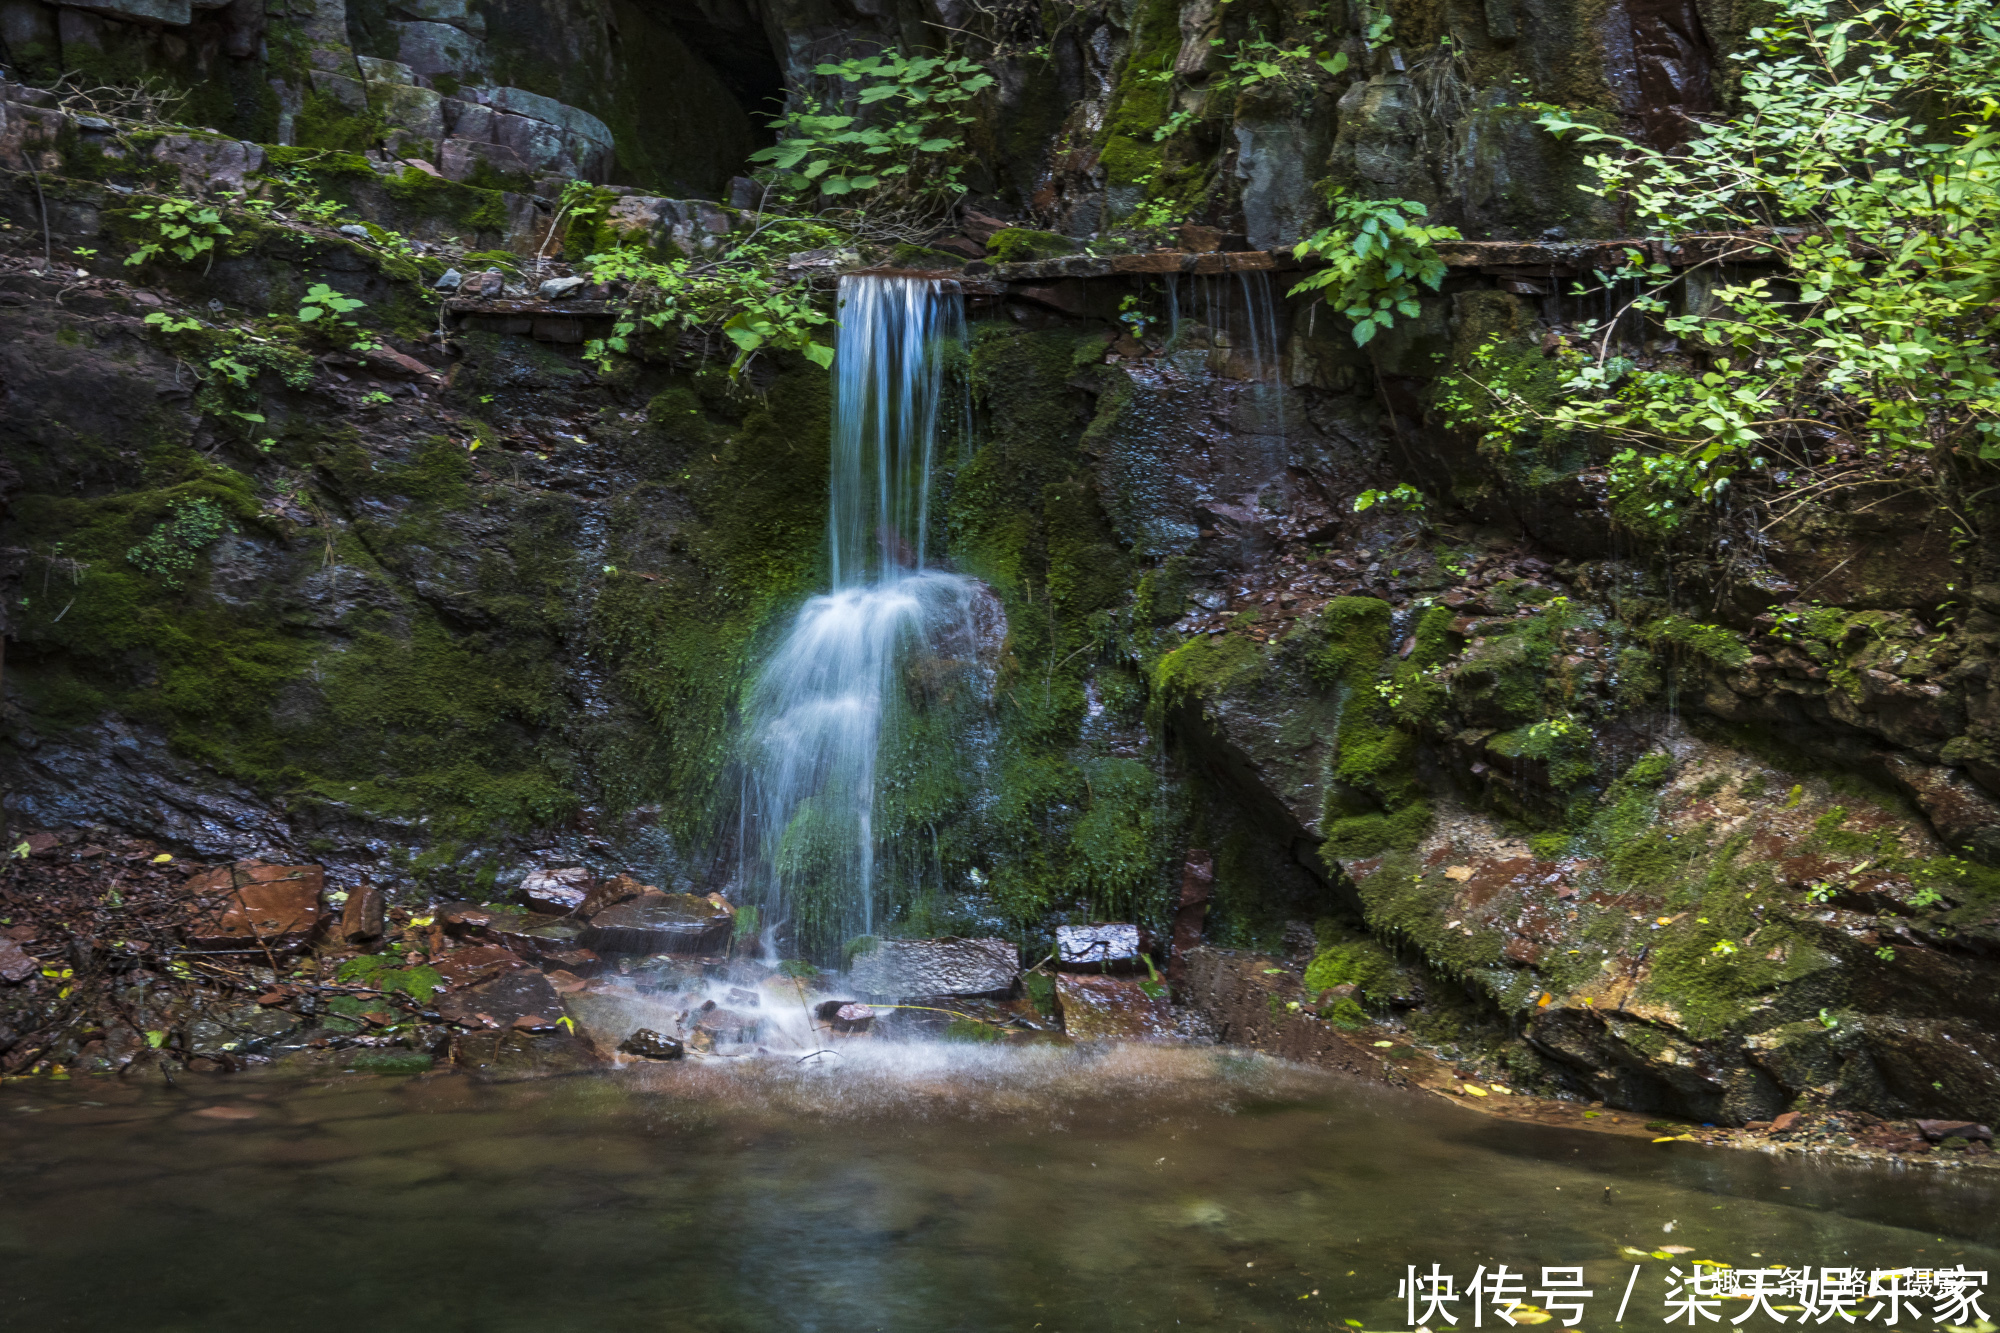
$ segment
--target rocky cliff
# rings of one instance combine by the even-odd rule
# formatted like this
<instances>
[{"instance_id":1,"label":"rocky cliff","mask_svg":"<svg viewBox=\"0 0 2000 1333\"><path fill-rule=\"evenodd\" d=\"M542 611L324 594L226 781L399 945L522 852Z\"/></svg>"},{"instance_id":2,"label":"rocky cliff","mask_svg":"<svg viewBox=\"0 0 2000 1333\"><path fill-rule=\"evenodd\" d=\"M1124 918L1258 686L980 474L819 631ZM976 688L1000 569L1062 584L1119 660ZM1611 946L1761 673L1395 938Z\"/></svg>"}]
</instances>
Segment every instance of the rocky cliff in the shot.
<instances>
[{"instance_id":1,"label":"rocky cliff","mask_svg":"<svg viewBox=\"0 0 2000 1333\"><path fill-rule=\"evenodd\" d=\"M1747 23L1729 4L883 6L522 2L189 7L3 0L0 301L5 307L5 810L15 828L100 828L217 861L253 855L385 884L398 899L507 895L536 864L591 864L706 893L729 884L736 714L753 662L820 572L829 379L806 357L767 351L738 376L723 332L689 325L615 358L582 355L627 315L631 290L578 264L607 245L699 259L759 233L770 204L746 161L825 59L966 38L997 82L976 108L962 205L921 233L834 235L786 260L776 280L823 300L838 270L898 264L958 280L968 297L964 451L939 474L939 547L1000 595L1009 625L981 771L926 746L922 724L893 739L884 828L912 846L897 929L1045 939L1055 923L1119 915L1167 934L1190 854L1212 859L1208 938L1296 960L1325 1022L1384 1021L1525 1087L1733 1124L1810 1102L1898 1115L2000 1114L1995 1045L2000 588L1977 502L1959 526L1889 482L1772 512L1748 503L1672 528L1622 508L1589 441L1482 451L1454 407L1473 348L1500 346L1529 392L1555 393L1550 357L1609 297L1572 291L1633 244L1574 149L1533 125L1541 103L1667 144L1733 95L1717 54ZM1304 295L1290 245L1323 222L1326 184L1419 201L1460 231L1438 290L1366 350ZM1648 327L1612 320L1610 335L1646 355ZM1373 502L1401 481L1425 503Z\"/></svg>"}]
</instances>

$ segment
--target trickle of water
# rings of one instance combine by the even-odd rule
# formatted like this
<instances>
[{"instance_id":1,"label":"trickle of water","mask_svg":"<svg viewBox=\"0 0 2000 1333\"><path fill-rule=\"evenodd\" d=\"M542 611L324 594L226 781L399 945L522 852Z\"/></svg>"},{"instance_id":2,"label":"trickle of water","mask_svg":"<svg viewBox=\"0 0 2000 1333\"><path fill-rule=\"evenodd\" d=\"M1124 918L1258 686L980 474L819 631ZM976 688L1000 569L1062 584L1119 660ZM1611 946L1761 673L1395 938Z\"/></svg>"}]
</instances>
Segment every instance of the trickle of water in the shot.
<instances>
[{"instance_id":1,"label":"trickle of water","mask_svg":"<svg viewBox=\"0 0 2000 1333\"><path fill-rule=\"evenodd\" d=\"M962 295L955 283L930 279L845 276L839 283L841 318L837 346L828 529L831 583L836 590L925 568L930 482L939 435L939 413L947 351L964 343Z\"/></svg>"},{"instance_id":2,"label":"trickle of water","mask_svg":"<svg viewBox=\"0 0 2000 1333\"><path fill-rule=\"evenodd\" d=\"M977 581L926 567L925 538L947 360L963 340L962 303L956 284L931 280L851 276L841 281L842 320L837 353L828 528L831 592L809 599L761 673L750 695L741 887L747 900L761 902L767 931L786 926L795 942L821 953L882 926L875 820L877 751L903 700L902 665L920 657L932 668L980 675L983 647L997 641L998 603Z\"/></svg>"}]
</instances>

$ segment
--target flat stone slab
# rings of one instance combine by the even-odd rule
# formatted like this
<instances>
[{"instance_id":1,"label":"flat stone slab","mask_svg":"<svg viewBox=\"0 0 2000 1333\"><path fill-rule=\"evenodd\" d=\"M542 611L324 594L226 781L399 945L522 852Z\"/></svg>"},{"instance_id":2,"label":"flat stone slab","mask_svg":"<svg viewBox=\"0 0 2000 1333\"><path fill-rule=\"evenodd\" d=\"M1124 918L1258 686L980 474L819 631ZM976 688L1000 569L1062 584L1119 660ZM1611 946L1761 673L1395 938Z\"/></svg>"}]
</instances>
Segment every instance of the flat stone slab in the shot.
<instances>
[{"instance_id":1,"label":"flat stone slab","mask_svg":"<svg viewBox=\"0 0 2000 1333\"><path fill-rule=\"evenodd\" d=\"M1002 996L1013 992L1020 971L1016 946L1005 940L949 937L923 940L885 940L853 960L848 979L854 989L870 996L888 998Z\"/></svg>"},{"instance_id":2,"label":"flat stone slab","mask_svg":"<svg viewBox=\"0 0 2000 1333\"><path fill-rule=\"evenodd\" d=\"M247 860L206 872L189 881L184 890L198 901L186 930L187 943L194 949L290 952L305 948L321 920L324 870L316 865L276 865Z\"/></svg>"},{"instance_id":3,"label":"flat stone slab","mask_svg":"<svg viewBox=\"0 0 2000 1333\"><path fill-rule=\"evenodd\" d=\"M1139 980L1121 977L1065 974L1056 977L1057 997L1066 1034L1077 1040L1107 1039L1140 1040L1171 1039L1176 1033L1171 1003L1163 988L1158 998L1146 994Z\"/></svg>"},{"instance_id":4,"label":"flat stone slab","mask_svg":"<svg viewBox=\"0 0 2000 1333\"><path fill-rule=\"evenodd\" d=\"M538 1031L553 1029L566 1010L561 998L541 972L526 968L507 971L465 989L450 991L438 1001L437 1010L444 1018L468 1027Z\"/></svg>"},{"instance_id":5,"label":"flat stone slab","mask_svg":"<svg viewBox=\"0 0 2000 1333\"><path fill-rule=\"evenodd\" d=\"M567 915L581 907L593 883L593 878L583 866L535 870L524 877L521 888L528 905L537 912L552 915Z\"/></svg>"},{"instance_id":6,"label":"flat stone slab","mask_svg":"<svg viewBox=\"0 0 2000 1333\"><path fill-rule=\"evenodd\" d=\"M1142 968L1142 943L1139 929L1135 924L1111 923L1080 926L1061 926L1056 928L1056 963L1059 968L1071 971L1136 971Z\"/></svg>"},{"instance_id":7,"label":"flat stone slab","mask_svg":"<svg viewBox=\"0 0 2000 1333\"><path fill-rule=\"evenodd\" d=\"M593 914L581 937L583 946L599 953L652 954L667 953L704 954L721 952L728 947L734 918L729 911L707 899L686 894L670 894L651 891Z\"/></svg>"}]
</instances>

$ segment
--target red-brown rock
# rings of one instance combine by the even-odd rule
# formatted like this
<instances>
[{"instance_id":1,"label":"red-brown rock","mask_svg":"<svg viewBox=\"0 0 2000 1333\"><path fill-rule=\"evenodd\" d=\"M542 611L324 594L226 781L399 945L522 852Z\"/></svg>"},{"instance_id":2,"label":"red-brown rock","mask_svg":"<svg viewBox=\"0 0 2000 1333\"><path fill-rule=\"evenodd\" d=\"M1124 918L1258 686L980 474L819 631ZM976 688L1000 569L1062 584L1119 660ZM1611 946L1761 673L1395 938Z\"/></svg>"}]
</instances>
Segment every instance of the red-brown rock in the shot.
<instances>
[{"instance_id":1,"label":"red-brown rock","mask_svg":"<svg viewBox=\"0 0 2000 1333\"><path fill-rule=\"evenodd\" d=\"M195 901L185 935L191 947L210 950L294 952L305 948L321 921L324 874L320 866L273 865L257 861L245 861L199 874L185 888Z\"/></svg>"}]
</instances>

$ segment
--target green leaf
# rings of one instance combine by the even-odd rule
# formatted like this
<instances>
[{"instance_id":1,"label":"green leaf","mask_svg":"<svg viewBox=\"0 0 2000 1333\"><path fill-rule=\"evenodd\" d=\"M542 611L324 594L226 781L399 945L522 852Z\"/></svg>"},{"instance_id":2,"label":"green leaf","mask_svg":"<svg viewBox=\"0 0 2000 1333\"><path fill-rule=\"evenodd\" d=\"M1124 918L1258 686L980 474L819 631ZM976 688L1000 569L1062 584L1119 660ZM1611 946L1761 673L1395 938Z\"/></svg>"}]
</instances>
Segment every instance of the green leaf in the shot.
<instances>
[{"instance_id":1,"label":"green leaf","mask_svg":"<svg viewBox=\"0 0 2000 1333\"><path fill-rule=\"evenodd\" d=\"M810 342L802 348L804 355L814 364L824 369L831 367L835 359L835 348L824 343Z\"/></svg>"}]
</instances>

